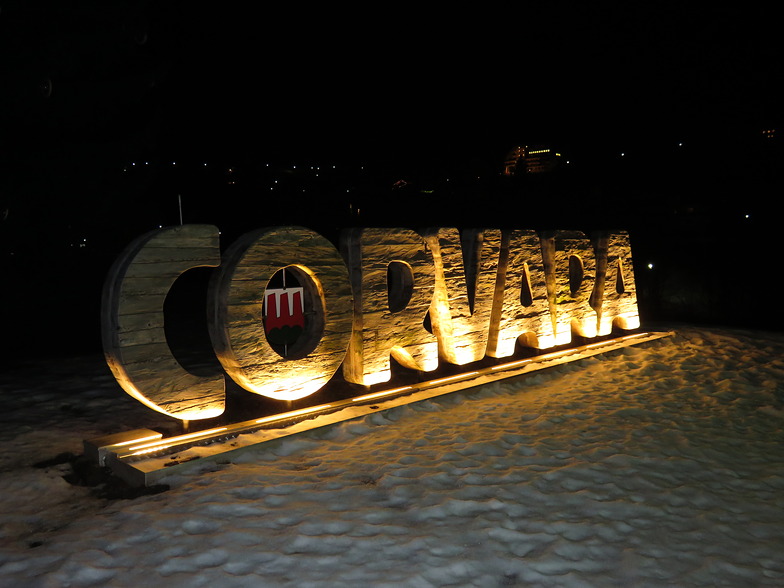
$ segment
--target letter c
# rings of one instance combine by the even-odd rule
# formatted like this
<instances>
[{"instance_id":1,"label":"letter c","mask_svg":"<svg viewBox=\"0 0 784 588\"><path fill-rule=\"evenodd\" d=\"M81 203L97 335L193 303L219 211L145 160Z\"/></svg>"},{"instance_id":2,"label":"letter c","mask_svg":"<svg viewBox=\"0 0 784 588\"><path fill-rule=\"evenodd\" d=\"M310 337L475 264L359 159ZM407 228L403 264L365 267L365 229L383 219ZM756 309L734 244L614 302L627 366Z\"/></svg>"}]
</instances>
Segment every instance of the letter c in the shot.
<instances>
[{"instance_id":1,"label":"letter c","mask_svg":"<svg viewBox=\"0 0 784 588\"><path fill-rule=\"evenodd\" d=\"M211 225L184 225L149 232L132 242L115 261L104 284L101 315L104 353L108 364L118 382L126 392L150 408L173 417L185 420L212 418L223 413L225 406L225 383L222 374L205 377L197 376L186 371L173 356L165 337L163 308L166 295L178 277L187 270L197 267L215 267L220 265L219 230Z\"/></svg>"}]
</instances>

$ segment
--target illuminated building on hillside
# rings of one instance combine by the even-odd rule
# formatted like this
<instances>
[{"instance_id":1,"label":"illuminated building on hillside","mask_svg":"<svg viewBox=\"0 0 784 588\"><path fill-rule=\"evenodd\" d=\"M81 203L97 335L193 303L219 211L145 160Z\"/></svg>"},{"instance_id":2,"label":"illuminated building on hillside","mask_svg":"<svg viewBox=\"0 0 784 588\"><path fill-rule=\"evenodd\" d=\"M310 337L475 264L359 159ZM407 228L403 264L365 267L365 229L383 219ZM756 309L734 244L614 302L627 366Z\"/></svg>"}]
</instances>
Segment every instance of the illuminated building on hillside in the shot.
<instances>
[{"instance_id":1,"label":"illuminated building on hillside","mask_svg":"<svg viewBox=\"0 0 784 588\"><path fill-rule=\"evenodd\" d=\"M542 147L515 146L508 154L504 163L504 175L510 176L519 174L530 173L543 173L555 170L559 166L561 154L551 149Z\"/></svg>"}]
</instances>

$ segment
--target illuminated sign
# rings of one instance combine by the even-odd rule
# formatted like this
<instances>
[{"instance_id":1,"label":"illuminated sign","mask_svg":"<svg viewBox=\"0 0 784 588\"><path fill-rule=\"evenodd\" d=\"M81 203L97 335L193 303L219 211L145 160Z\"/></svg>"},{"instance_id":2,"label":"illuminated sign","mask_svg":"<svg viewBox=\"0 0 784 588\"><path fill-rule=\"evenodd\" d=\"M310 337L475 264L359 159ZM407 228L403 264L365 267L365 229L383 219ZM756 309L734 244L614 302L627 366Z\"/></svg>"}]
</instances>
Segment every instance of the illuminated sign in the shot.
<instances>
[{"instance_id":1,"label":"illuminated sign","mask_svg":"<svg viewBox=\"0 0 784 588\"><path fill-rule=\"evenodd\" d=\"M164 300L178 276L195 267L215 267L208 291L208 325L213 348L227 376L248 391L285 402L312 396L338 373L346 382L368 386L390 381L392 361L419 372L432 372L444 364L462 366L490 358L513 357L517 345L540 349L570 344L574 334L588 338L609 335L614 326L627 330L639 327L630 242L626 232L607 232L590 236L573 230L539 234L532 230L363 228L344 230L337 246L320 234L302 227L267 227L242 235L221 257L218 228L210 225L185 225L152 231L130 244L114 263L103 289L102 334L106 359L121 388L150 408L182 420L211 418L223 413L225 405L225 375L203 376L190 373L174 358L164 334ZM274 277L284 269L290 283L276 284Z\"/></svg>"}]
</instances>

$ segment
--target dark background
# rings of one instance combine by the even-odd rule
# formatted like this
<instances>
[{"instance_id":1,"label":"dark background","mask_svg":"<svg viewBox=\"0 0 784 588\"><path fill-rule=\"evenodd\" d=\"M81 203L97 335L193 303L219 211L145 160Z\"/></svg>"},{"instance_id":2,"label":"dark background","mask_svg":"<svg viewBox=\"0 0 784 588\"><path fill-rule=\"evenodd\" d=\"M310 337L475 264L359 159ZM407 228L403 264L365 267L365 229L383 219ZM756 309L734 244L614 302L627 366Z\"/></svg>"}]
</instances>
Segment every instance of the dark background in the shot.
<instances>
[{"instance_id":1,"label":"dark background","mask_svg":"<svg viewBox=\"0 0 784 588\"><path fill-rule=\"evenodd\" d=\"M98 309L102 282L113 259L134 238L161 225L183 222L217 224L225 248L242 232L267 225L306 225L332 238L345 226L486 226L524 228L626 229L631 233L643 324L677 320L706 324L781 329L778 242L781 189L781 58L777 20L770 9L642 6L613 10L583 5L427 12L401 4L349 9L304 7L247 9L234 2L0 2L0 329L6 358L54 355L100 349ZM500 176L505 156L515 145L541 145L557 149L569 163L551 174L511 178Z\"/></svg>"}]
</instances>

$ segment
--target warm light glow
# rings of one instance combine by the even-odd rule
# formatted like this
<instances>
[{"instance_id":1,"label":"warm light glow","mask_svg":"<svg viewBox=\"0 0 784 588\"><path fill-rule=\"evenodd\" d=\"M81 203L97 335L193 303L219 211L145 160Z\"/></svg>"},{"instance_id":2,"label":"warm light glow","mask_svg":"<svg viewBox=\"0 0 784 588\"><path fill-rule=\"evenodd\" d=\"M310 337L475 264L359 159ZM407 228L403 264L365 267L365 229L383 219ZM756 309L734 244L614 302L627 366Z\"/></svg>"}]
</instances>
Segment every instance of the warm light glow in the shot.
<instances>
[{"instance_id":1,"label":"warm light glow","mask_svg":"<svg viewBox=\"0 0 784 588\"><path fill-rule=\"evenodd\" d=\"M650 335L650 333L646 332L642 333L640 333L628 335L621 338L619 339L622 340L626 340L636 338L640 338L645 337Z\"/></svg>"},{"instance_id":2,"label":"warm light glow","mask_svg":"<svg viewBox=\"0 0 784 588\"><path fill-rule=\"evenodd\" d=\"M151 440L156 440L161 438L161 434L157 433L147 436L133 439L122 442L114 443L112 447L118 448L143 442Z\"/></svg>"},{"instance_id":3,"label":"warm light glow","mask_svg":"<svg viewBox=\"0 0 784 588\"><path fill-rule=\"evenodd\" d=\"M574 352L571 350L566 350L562 351L554 352L542 355L537 357L537 360L544 361L557 358L569 353Z\"/></svg>"},{"instance_id":4,"label":"warm light glow","mask_svg":"<svg viewBox=\"0 0 784 588\"><path fill-rule=\"evenodd\" d=\"M404 386L406 387L397 388L393 389L370 394L358 397L352 398L352 402L364 401L379 398L396 394L415 389L411 386Z\"/></svg>"},{"instance_id":5,"label":"warm light glow","mask_svg":"<svg viewBox=\"0 0 784 588\"><path fill-rule=\"evenodd\" d=\"M629 344L624 342L635 339L641 342L668 336L673 333L639 333L539 356L438 379L369 394L328 404L316 406L162 440L155 443L139 443L139 438L130 442L135 445L129 450L122 450L119 443L112 443L112 438L99 438L84 443L96 449L99 463L113 455L112 467L119 476L135 485L155 483L171 473L170 466L194 460L224 461L227 453L270 440L284 437L317 427L357 418L374 412L425 400L474 386L481 382L491 382L597 355L607 350L621 348ZM196 444L202 445L213 444L211 450L186 453L179 460L168 460L164 456L181 452ZM381 398L386 399L378 404L367 402ZM322 413L318 419L310 418L309 414ZM254 434L248 439L239 439L244 434ZM155 454L155 459L143 459L150 454ZM137 431L136 434L146 434L150 431ZM229 438L237 440L225 444Z\"/></svg>"},{"instance_id":6,"label":"warm light glow","mask_svg":"<svg viewBox=\"0 0 784 588\"><path fill-rule=\"evenodd\" d=\"M199 420L217 417L224 413L224 402L216 403L211 406L200 406L196 404L191 407L182 408L178 412L170 414L162 409L161 411L161 406L165 406L169 403L165 402L173 397L170 395L162 395L158 403L150 399L139 391L133 382L126 380L121 380L116 376L117 380L128 394L146 406L154 410L182 420ZM176 368L181 369L178 362ZM221 386L225 385L221 378Z\"/></svg>"},{"instance_id":7,"label":"warm light glow","mask_svg":"<svg viewBox=\"0 0 784 588\"><path fill-rule=\"evenodd\" d=\"M374 373L370 373L363 376L363 381L364 385L370 386L386 382L391 379L391 369L382 369Z\"/></svg>"},{"instance_id":8,"label":"warm light glow","mask_svg":"<svg viewBox=\"0 0 784 588\"><path fill-rule=\"evenodd\" d=\"M445 362L461 365L481 360L486 354L488 336L493 307L493 300L502 238L500 230L464 231L462 244L458 229L442 229L427 233L425 238L434 261L435 281L435 290L430 309L431 325L439 343L439 355Z\"/></svg>"},{"instance_id":9,"label":"warm light glow","mask_svg":"<svg viewBox=\"0 0 784 588\"><path fill-rule=\"evenodd\" d=\"M546 269L549 311L555 333L555 345L565 345L571 343L573 331L583 337L592 338L596 336L598 325L598 315L591 303L596 282L597 266L594 244L584 233L577 231L557 231L552 235L541 240Z\"/></svg>"},{"instance_id":10,"label":"warm light glow","mask_svg":"<svg viewBox=\"0 0 784 588\"><path fill-rule=\"evenodd\" d=\"M449 382L461 380L477 375L479 372L473 371L448 377L427 382L428 385L437 385Z\"/></svg>"},{"instance_id":11,"label":"warm light glow","mask_svg":"<svg viewBox=\"0 0 784 588\"><path fill-rule=\"evenodd\" d=\"M129 450L135 452L131 455L139 455L165 449L174 445L201 437L210 437L227 430L227 427L222 427L186 434L136 446L130 447Z\"/></svg>"},{"instance_id":12,"label":"warm light glow","mask_svg":"<svg viewBox=\"0 0 784 588\"><path fill-rule=\"evenodd\" d=\"M632 253L628 233L624 232L611 233L607 238L602 240L602 246L606 248L606 270L603 285L599 323L598 335L609 335L612 331L613 324L617 324L621 329L630 330L639 328L640 324L633 267Z\"/></svg>"},{"instance_id":13,"label":"warm light glow","mask_svg":"<svg viewBox=\"0 0 784 588\"><path fill-rule=\"evenodd\" d=\"M299 227L281 227L253 231L243 236L229 249L213 283L213 320L210 330L218 359L231 378L248 391L280 400L291 401L306 397L322 388L343 362L351 333L353 310L349 274L341 256L330 242L315 232ZM288 349L286 357L282 357L267 341L262 314L266 286L275 274L282 268L293 275L302 288L302 300L307 316L302 333ZM307 265L299 263L304 251L308 252Z\"/></svg>"},{"instance_id":14,"label":"warm light glow","mask_svg":"<svg viewBox=\"0 0 784 588\"><path fill-rule=\"evenodd\" d=\"M331 408L332 405L326 404L328 405L321 405L284 413L281 413L267 417L260 418L255 421L258 424L262 424L291 418Z\"/></svg>"},{"instance_id":15,"label":"warm light glow","mask_svg":"<svg viewBox=\"0 0 784 588\"><path fill-rule=\"evenodd\" d=\"M471 362L476 361L474 358L475 356L473 350L470 348L463 347L459 347L455 349L454 361L452 362L456 365L464 365Z\"/></svg>"},{"instance_id":16,"label":"warm light glow","mask_svg":"<svg viewBox=\"0 0 784 588\"><path fill-rule=\"evenodd\" d=\"M205 225L185 225L150 232L131 243L113 265L105 282L102 309L102 332L104 352L108 364L118 382L127 393L153 410L184 420L211 418L223 414L225 393L223 375L197 376L186 371L173 356L166 340L163 311L166 295L181 274L194 267L213 267L220 264L220 252L217 227Z\"/></svg>"},{"instance_id":17,"label":"warm light glow","mask_svg":"<svg viewBox=\"0 0 784 588\"><path fill-rule=\"evenodd\" d=\"M515 362L511 362L496 366L491 367L490 370L493 371L506 370L510 368L517 367L533 362L529 359L524 360L520 360Z\"/></svg>"},{"instance_id":18,"label":"warm light glow","mask_svg":"<svg viewBox=\"0 0 784 588\"><path fill-rule=\"evenodd\" d=\"M586 338L609 335L613 328L637 329L639 322L629 236L622 232L589 238L581 232L559 231L540 235L537 231L431 229L420 233L407 229L349 229L341 235L340 251L323 236L301 227L272 227L246 233L220 257L217 227L186 225L152 232L133 243L115 264L104 293L103 330L107 360L121 387L148 407L185 420L216 417L223 412L223 376L197 377L184 370L170 353L163 328L163 302L176 277L193 266L219 266L208 290L209 329L214 350L227 375L248 391L285 401L299 400L320 390L341 367L344 381L368 386L390 381L392 361L417 372L434 372L442 362L465 366L489 357L512 357L519 345L540 349L570 344L574 333ZM267 323L287 316L296 308L298 336L274 348L267 340L262 308L268 309ZM296 284L271 287L272 276L284 268ZM480 372L468 372L421 385L430 386L470 379ZM261 419L267 422L323 409L319 407ZM490 369L486 373L527 365L528 359ZM397 391L381 391L359 398L368 399L394 395Z\"/></svg>"},{"instance_id":19,"label":"warm light glow","mask_svg":"<svg viewBox=\"0 0 784 588\"><path fill-rule=\"evenodd\" d=\"M498 266L490 330L488 337L487 355L498 358L514 355L516 345L520 339L526 344L541 349L554 345L553 328L547 294L545 269L539 235L534 231L513 231L504 231Z\"/></svg>"},{"instance_id":20,"label":"warm light glow","mask_svg":"<svg viewBox=\"0 0 784 588\"><path fill-rule=\"evenodd\" d=\"M353 332L343 366L344 379L352 383L371 385L390 380L390 357L407 368L422 371L432 371L438 367L438 339L422 327L433 298L435 280L431 256L427 252L424 239L417 233L408 229L378 229L369 228L348 230L342 237L341 248L348 262L354 297Z\"/></svg>"}]
</instances>

